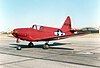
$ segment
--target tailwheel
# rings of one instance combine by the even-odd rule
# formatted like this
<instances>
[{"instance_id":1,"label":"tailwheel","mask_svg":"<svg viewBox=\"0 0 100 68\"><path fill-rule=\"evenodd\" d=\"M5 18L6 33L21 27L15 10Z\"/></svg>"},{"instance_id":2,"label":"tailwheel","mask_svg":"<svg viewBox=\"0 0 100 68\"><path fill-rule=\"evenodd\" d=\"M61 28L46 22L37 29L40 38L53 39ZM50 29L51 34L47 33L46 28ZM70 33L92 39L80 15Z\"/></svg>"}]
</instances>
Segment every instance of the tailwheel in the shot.
<instances>
[{"instance_id":1,"label":"tailwheel","mask_svg":"<svg viewBox=\"0 0 100 68\"><path fill-rule=\"evenodd\" d=\"M22 47L21 46L17 46L16 50L17 49L18 50L22 50Z\"/></svg>"},{"instance_id":2,"label":"tailwheel","mask_svg":"<svg viewBox=\"0 0 100 68\"><path fill-rule=\"evenodd\" d=\"M43 49L49 49L49 45L50 44L46 43L43 45Z\"/></svg>"},{"instance_id":3,"label":"tailwheel","mask_svg":"<svg viewBox=\"0 0 100 68\"><path fill-rule=\"evenodd\" d=\"M34 47L34 45L31 41L28 45L28 47Z\"/></svg>"}]
</instances>

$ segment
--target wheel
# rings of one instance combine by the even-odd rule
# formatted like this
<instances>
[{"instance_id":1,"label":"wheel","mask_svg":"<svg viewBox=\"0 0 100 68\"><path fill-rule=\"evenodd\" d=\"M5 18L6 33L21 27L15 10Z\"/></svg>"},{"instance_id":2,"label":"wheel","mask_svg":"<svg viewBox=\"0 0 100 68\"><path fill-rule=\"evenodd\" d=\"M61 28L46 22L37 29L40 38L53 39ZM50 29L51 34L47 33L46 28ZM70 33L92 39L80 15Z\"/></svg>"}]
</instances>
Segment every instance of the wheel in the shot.
<instances>
[{"instance_id":1,"label":"wheel","mask_svg":"<svg viewBox=\"0 0 100 68\"><path fill-rule=\"evenodd\" d=\"M43 49L49 49L49 47L48 43L45 43L45 45L43 45Z\"/></svg>"},{"instance_id":2,"label":"wheel","mask_svg":"<svg viewBox=\"0 0 100 68\"><path fill-rule=\"evenodd\" d=\"M16 49L18 50L20 50L23 49L19 46L18 45Z\"/></svg>"},{"instance_id":3,"label":"wheel","mask_svg":"<svg viewBox=\"0 0 100 68\"><path fill-rule=\"evenodd\" d=\"M31 41L28 45L28 47L33 47L34 45Z\"/></svg>"}]
</instances>

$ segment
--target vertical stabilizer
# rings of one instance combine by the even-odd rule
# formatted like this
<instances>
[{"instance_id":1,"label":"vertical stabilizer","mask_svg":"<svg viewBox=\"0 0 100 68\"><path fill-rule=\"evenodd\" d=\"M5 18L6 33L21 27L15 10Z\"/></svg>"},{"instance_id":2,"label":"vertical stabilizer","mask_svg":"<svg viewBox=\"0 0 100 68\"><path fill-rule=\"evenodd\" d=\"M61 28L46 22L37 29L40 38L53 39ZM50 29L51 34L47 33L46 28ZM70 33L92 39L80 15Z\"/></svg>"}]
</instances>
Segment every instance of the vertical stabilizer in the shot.
<instances>
[{"instance_id":1,"label":"vertical stabilizer","mask_svg":"<svg viewBox=\"0 0 100 68\"><path fill-rule=\"evenodd\" d=\"M65 21L62 27L61 26L61 30L64 32L67 32L71 30L72 29L71 26L71 20L69 16L68 16Z\"/></svg>"}]
</instances>

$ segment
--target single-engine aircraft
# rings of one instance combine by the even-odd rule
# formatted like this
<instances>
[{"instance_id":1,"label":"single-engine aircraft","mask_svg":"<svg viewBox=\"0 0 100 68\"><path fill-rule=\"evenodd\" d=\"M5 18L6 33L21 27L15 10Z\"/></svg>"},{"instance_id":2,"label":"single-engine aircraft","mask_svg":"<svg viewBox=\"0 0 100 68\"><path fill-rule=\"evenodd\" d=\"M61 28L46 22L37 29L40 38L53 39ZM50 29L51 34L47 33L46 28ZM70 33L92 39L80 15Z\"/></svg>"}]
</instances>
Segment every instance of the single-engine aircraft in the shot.
<instances>
[{"instance_id":1,"label":"single-engine aircraft","mask_svg":"<svg viewBox=\"0 0 100 68\"><path fill-rule=\"evenodd\" d=\"M16 38L17 38L16 42L19 42L19 38L21 40L29 41L30 43L27 45L30 47L34 46L34 44L32 42L44 41L47 42L43 45L43 49L48 49L49 47L49 43L48 45L49 41L53 40L57 40L66 38L77 34L78 35L79 34L76 30L72 30L71 24L71 20L69 16L68 16L65 21L61 28L56 28L44 26L34 25L30 28L17 28L12 31L12 35ZM17 50L21 50L22 49L21 46L17 46Z\"/></svg>"}]
</instances>

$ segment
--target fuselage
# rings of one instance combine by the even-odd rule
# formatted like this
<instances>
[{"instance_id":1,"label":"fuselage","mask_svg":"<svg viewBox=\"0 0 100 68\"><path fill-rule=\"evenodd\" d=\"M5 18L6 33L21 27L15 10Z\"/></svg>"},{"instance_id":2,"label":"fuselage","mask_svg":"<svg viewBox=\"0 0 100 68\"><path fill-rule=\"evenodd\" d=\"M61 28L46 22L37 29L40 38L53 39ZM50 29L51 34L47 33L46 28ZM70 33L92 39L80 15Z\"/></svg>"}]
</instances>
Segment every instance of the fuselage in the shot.
<instances>
[{"instance_id":1,"label":"fuselage","mask_svg":"<svg viewBox=\"0 0 100 68\"><path fill-rule=\"evenodd\" d=\"M26 41L41 41L41 40L48 40L49 42L50 38L54 38L57 39L59 36L64 36L64 35L71 35L72 33L71 32L63 32L59 28L52 28L53 27L39 26L38 28L37 25L34 25L34 27L31 28L18 28L13 30L13 36L22 40L26 40ZM58 30L60 30L59 32ZM58 32L57 31L58 31ZM65 34L64 33L65 33Z\"/></svg>"}]
</instances>

